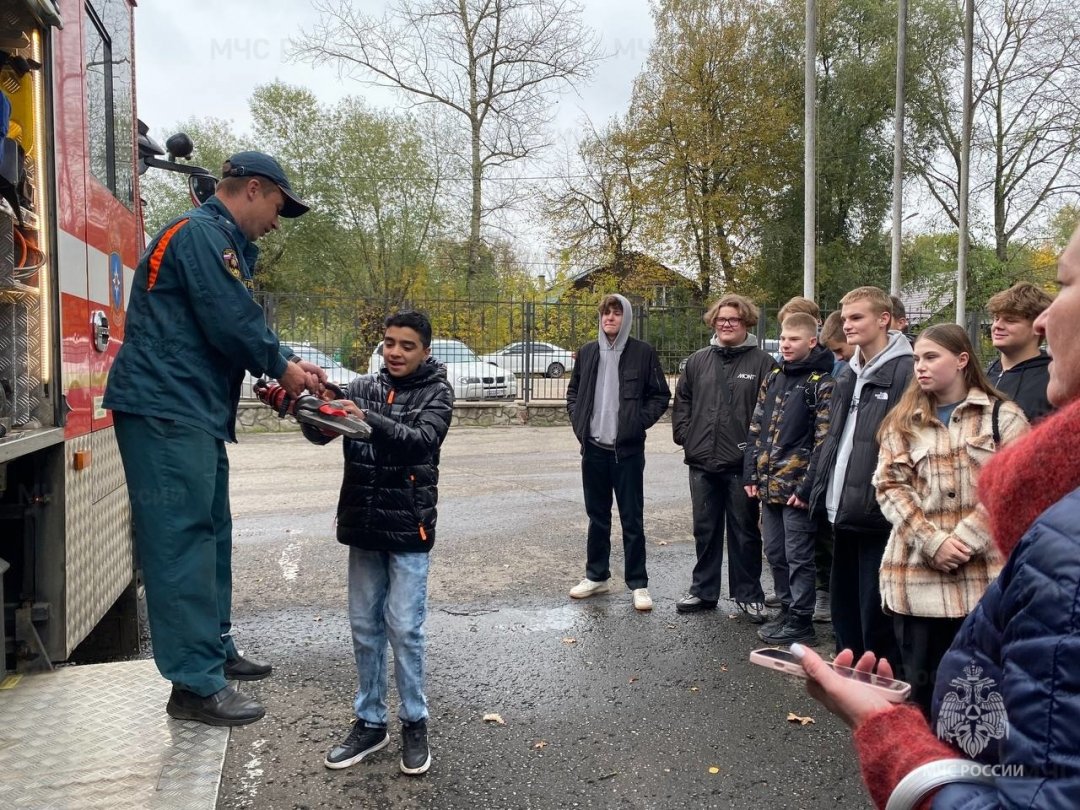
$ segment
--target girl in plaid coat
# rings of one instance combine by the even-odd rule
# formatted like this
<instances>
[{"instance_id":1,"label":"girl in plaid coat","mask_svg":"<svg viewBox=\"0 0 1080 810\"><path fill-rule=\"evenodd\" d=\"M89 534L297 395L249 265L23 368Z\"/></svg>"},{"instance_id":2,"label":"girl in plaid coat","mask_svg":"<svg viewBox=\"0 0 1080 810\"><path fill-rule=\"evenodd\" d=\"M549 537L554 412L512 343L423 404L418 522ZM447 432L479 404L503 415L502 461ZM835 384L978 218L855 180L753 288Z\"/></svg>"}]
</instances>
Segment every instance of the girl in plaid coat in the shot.
<instances>
[{"instance_id":1,"label":"girl in plaid coat","mask_svg":"<svg viewBox=\"0 0 1080 810\"><path fill-rule=\"evenodd\" d=\"M884 420L879 432L880 454L874 478L878 503L893 527L880 567L880 590L884 609L893 615L905 676L913 685L912 698L929 714L937 668L963 621L1001 570L1004 559L991 541L985 508L977 501L978 473L999 447L1029 431L1023 411L993 387L983 371L965 329L950 323L926 328L915 342L915 375L899 403Z\"/></svg>"}]
</instances>

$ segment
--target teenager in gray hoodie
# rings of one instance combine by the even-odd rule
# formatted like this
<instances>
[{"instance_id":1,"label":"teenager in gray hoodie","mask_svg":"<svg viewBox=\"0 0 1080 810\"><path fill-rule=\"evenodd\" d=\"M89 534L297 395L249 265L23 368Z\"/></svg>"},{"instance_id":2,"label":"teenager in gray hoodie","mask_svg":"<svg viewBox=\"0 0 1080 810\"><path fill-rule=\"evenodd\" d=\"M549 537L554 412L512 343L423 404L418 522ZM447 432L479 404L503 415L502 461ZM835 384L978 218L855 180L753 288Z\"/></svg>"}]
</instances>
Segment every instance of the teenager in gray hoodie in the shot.
<instances>
[{"instance_id":1,"label":"teenager in gray hoodie","mask_svg":"<svg viewBox=\"0 0 1080 810\"><path fill-rule=\"evenodd\" d=\"M896 670L901 659L891 618L882 609L879 585L879 567L892 527L880 510L872 480L879 453L878 430L886 414L896 405L912 377L914 365L912 346L900 331L889 331L892 304L889 295L879 288L867 286L850 291L841 301L844 334L848 343L857 347L848 367L837 377L831 401L829 432L822 446L819 471L811 496L811 511L824 507L833 530L834 542L831 588L831 609L838 650L852 649L857 659L866 649L888 658Z\"/></svg>"},{"instance_id":2,"label":"teenager in gray hoodie","mask_svg":"<svg viewBox=\"0 0 1080 810\"><path fill-rule=\"evenodd\" d=\"M618 505L623 535L625 584L633 591L633 606L639 610L651 610L653 603L647 589L643 519L643 496L644 447L646 431L661 417L669 405L670 389L653 347L629 336L632 322L632 306L622 295L606 295L599 304L599 339L580 347L567 390L567 407L574 431L581 445L584 500L589 522L585 578L569 592L572 598L583 598L610 591L610 539L613 496Z\"/></svg>"}]
</instances>

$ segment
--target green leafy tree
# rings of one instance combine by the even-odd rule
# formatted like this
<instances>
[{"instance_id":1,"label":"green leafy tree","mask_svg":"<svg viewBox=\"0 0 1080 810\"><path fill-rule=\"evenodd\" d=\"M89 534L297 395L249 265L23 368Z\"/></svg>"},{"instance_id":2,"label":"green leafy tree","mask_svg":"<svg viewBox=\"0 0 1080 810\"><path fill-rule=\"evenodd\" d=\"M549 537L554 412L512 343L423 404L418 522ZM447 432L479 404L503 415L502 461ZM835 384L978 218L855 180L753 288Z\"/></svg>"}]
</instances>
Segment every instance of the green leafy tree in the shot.
<instances>
[{"instance_id":1,"label":"green leafy tree","mask_svg":"<svg viewBox=\"0 0 1080 810\"><path fill-rule=\"evenodd\" d=\"M800 99L794 90L797 72L778 37L778 25L783 22L766 4L747 0L721 4L708 0L662 0L654 8L656 36L645 67L634 86L628 125L645 170L643 187L653 205L648 231L653 243L672 244L678 256L694 266L699 287L706 298L714 285L726 289L747 284L761 222L770 216L779 191L790 184Z\"/></svg>"}]
</instances>

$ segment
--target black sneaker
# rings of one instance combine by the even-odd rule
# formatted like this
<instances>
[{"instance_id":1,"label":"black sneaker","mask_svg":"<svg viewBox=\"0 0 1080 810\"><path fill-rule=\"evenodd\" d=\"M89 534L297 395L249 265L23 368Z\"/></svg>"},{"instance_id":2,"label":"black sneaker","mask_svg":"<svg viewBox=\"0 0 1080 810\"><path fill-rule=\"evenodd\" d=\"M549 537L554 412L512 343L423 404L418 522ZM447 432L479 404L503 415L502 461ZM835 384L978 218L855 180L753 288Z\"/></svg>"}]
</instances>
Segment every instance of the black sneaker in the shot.
<instances>
[{"instance_id":1,"label":"black sneaker","mask_svg":"<svg viewBox=\"0 0 1080 810\"><path fill-rule=\"evenodd\" d=\"M816 645L818 639L810 616L789 616L788 621L781 627L769 634L759 634L760 638L768 644L779 646L797 643L812 645Z\"/></svg>"},{"instance_id":2,"label":"black sneaker","mask_svg":"<svg viewBox=\"0 0 1080 810\"><path fill-rule=\"evenodd\" d=\"M689 593L677 601L675 606L678 613L687 613L711 610L715 609L718 603L714 600L706 600Z\"/></svg>"},{"instance_id":3,"label":"black sneaker","mask_svg":"<svg viewBox=\"0 0 1080 810\"><path fill-rule=\"evenodd\" d=\"M330 750L323 763L326 767L332 769L341 769L346 768L360 761L367 755L383 748L389 744L390 739L386 726L366 726L362 721L357 720L344 741Z\"/></svg>"},{"instance_id":4,"label":"black sneaker","mask_svg":"<svg viewBox=\"0 0 1080 810\"><path fill-rule=\"evenodd\" d=\"M759 638L765 641L773 634L780 630L786 623L789 615L788 611L782 609L778 614L761 626L757 633Z\"/></svg>"},{"instance_id":5,"label":"black sneaker","mask_svg":"<svg viewBox=\"0 0 1080 810\"><path fill-rule=\"evenodd\" d=\"M401 772L408 775L419 775L424 773L430 768L431 758L427 740L427 731L426 720L421 720L413 723L403 723L402 729L403 741L400 768Z\"/></svg>"}]
</instances>

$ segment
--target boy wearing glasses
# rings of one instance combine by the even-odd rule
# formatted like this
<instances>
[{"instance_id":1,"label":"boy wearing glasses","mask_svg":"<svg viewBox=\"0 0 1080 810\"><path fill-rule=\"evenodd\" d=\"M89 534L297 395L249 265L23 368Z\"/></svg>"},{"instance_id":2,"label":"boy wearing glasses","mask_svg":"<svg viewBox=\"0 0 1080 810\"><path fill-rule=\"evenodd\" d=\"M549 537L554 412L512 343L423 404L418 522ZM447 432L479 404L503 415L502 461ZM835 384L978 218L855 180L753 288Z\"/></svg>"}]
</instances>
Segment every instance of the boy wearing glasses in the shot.
<instances>
[{"instance_id":1,"label":"boy wearing glasses","mask_svg":"<svg viewBox=\"0 0 1080 810\"><path fill-rule=\"evenodd\" d=\"M684 461L688 465L697 559L688 593L675 604L679 613L714 610L720 598L725 526L729 553L729 592L739 608L753 623L765 622L764 592L761 587L762 541L758 526L758 503L743 490L742 473L748 430L762 383L777 365L770 355L758 347L756 338L747 331L758 323L757 307L744 296L729 294L715 303L703 317L716 333L715 343L692 354L677 384L672 419L674 441L684 448Z\"/></svg>"}]
</instances>

